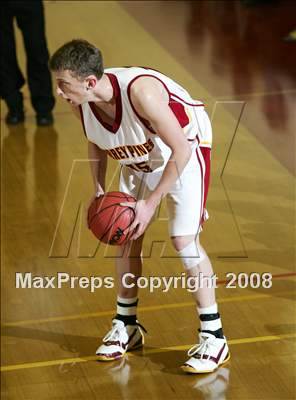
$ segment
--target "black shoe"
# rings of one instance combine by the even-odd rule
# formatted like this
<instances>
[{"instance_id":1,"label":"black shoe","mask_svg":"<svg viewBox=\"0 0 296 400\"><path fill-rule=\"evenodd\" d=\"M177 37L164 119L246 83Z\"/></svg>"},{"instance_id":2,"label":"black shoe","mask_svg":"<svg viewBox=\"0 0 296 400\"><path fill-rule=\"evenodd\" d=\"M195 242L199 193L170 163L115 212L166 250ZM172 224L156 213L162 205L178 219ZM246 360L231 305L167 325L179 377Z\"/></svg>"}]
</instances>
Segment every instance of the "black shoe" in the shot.
<instances>
[{"instance_id":1,"label":"black shoe","mask_svg":"<svg viewBox=\"0 0 296 400\"><path fill-rule=\"evenodd\" d=\"M21 109L21 111L12 111L10 110L6 116L5 120L7 125L16 125L22 123L23 123L25 118L24 113Z\"/></svg>"},{"instance_id":2,"label":"black shoe","mask_svg":"<svg viewBox=\"0 0 296 400\"><path fill-rule=\"evenodd\" d=\"M36 118L38 127L39 126L48 126L52 125L54 121L53 116L51 112L44 114L37 114Z\"/></svg>"},{"instance_id":3,"label":"black shoe","mask_svg":"<svg viewBox=\"0 0 296 400\"><path fill-rule=\"evenodd\" d=\"M24 122L25 116L24 117L23 97L22 93L18 90L13 92L12 92L7 96L4 99L6 103L8 111L8 112L5 118L5 122L9 125L16 125Z\"/></svg>"}]
</instances>

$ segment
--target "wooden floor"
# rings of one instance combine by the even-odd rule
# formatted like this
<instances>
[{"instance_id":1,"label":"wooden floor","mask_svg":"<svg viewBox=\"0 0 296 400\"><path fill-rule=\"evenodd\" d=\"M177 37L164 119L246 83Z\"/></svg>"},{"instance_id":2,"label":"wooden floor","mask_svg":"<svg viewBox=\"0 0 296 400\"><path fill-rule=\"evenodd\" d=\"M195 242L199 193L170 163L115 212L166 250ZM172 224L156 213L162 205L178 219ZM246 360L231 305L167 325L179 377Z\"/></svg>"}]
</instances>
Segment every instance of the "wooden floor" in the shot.
<instances>
[{"instance_id":1,"label":"wooden floor","mask_svg":"<svg viewBox=\"0 0 296 400\"><path fill-rule=\"evenodd\" d=\"M122 362L98 363L94 353L102 337L109 328L115 305L115 289L101 288L92 293L87 289L15 289L15 272L31 272L35 275L53 276L60 272L69 272L74 276L114 276L112 252L99 247L83 224L83 207L93 193L87 161L86 142L79 123L61 100L56 101L54 128L37 128L29 99L28 88L24 88L27 119L23 127L9 128L4 123L5 105L1 102L2 162L2 284L1 288L2 364L1 396L8 400L83 399L220 399L246 400L295 399L295 393L295 266L295 136L296 120L295 44L283 41L292 29L296 8L294 2L274 2L270 5L247 7L238 2L206 1L201 2L163 1L119 2L59 1L45 3L48 45L51 52L69 39L81 37L97 44L105 55L105 66L148 65L167 73L187 88L195 98L205 101L214 126L214 147L212 177L208 206L211 216L201 239L209 253L219 280L217 295L225 333L229 340L232 357L230 362L209 376L186 376L179 368L186 358L186 351L196 340L198 324L192 297L185 289L178 288L164 293L160 290L150 293L143 288L140 294L139 320L148 330L145 349L128 355ZM145 276L180 276L182 268L169 243L165 216L149 228L145 244ZM226 288L225 280L227 273L272 273L272 288ZM108 176L112 188L117 189L116 164L111 163ZM17 38L19 61L24 70L25 57L19 32ZM159 258L163 243L167 243L163 258ZM150 255L152 240L156 242Z\"/></svg>"}]
</instances>

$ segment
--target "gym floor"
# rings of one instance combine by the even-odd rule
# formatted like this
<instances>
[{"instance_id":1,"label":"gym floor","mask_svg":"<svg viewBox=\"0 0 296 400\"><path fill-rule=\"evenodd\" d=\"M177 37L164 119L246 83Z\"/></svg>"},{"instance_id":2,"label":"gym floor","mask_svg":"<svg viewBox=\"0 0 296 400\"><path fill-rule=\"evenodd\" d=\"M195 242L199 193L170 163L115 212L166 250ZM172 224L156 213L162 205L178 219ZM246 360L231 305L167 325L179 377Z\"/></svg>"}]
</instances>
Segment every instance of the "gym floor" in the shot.
<instances>
[{"instance_id":1,"label":"gym floor","mask_svg":"<svg viewBox=\"0 0 296 400\"><path fill-rule=\"evenodd\" d=\"M2 284L1 288L2 366L1 394L6 400L85 399L234 399L295 399L295 306L295 147L296 117L295 42L286 39L294 28L296 5L293 1L248 2L232 1L45 1L47 38L50 54L71 38L84 38L100 47L105 59L105 66L144 65L160 70L187 88L194 98L204 101L213 125L214 138L212 176L207 208L211 216L200 238L211 258L218 280L217 299L232 357L229 363L208 375L187 375L178 368L186 358L186 351L196 342L198 323L191 293L180 287L164 292L158 288L151 294L146 288L140 291L139 320L148 330L145 349L131 353L119 362L97 363L94 353L102 338L109 329L115 306L116 288L98 288L94 293L82 288L19 289L15 284L15 273L32 272L34 276L55 276L59 272L67 272L74 276L114 276L114 251L98 245L83 223L84 208L92 194L92 183L87 160L87 144L80 124L60 98L54 110L55 120L54 127L36 127L34 113L30 104L28 88L24 86L26 123L12 128L5 125L6 104L1 103L2 171ZM169 242L164 206L161 217L148 229L144 245L144 276L181 276L183 269ZM107 181L111 182L109 190L117 190L118 166L111 160ZM250 278L247 287L239 289L238 280L228 288L229 273ZM21 35L17 30L16 35L19 62L24 71L26 62ZM259 281L259 287L252 289L251 278ZM270 275L272 287L265 280Z\"/></svg>"}]
</instances>

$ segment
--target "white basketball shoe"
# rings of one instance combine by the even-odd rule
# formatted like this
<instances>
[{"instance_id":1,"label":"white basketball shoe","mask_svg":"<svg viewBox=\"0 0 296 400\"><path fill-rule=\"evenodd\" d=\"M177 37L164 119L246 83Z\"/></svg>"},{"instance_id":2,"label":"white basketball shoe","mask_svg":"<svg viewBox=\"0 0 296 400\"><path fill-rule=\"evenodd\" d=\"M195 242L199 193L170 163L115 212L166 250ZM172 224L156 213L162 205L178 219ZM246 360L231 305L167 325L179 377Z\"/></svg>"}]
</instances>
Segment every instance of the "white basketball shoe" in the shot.
<instances>
[{"instance_id":1,"label":"white basketball shoe","mask_svg":"<svg viewBox=\"0 0 296 400\"><path fill-rule=\"evenodd\" d=\"M201 373L207 373L215 371L219 366L224 364L230 359L230 355L229 350L227 343L226 338L217 338L213 335L209 333L205 332L199 332L199 343L191 348L188 352L188 356L190 357L181 368L183 371L196 374Z\"/></svg>"},{"instance_id":2,"label":"white basketball shoe","mask_svg":"<svg viewBox=\"0 0 296 400\"><path fill-rule=\"evenodd\" d=\"M103 343L96 351L99 360L104 361L111 361L119 359L123 357L127 351L134 350L143 346L144 344L144 337L142 329L146 332L145 328L137 322L135 325L125 325L123 321L114 319L112 321L112 328L106 335L103 339Z\"/></svg>"}]
</instances>

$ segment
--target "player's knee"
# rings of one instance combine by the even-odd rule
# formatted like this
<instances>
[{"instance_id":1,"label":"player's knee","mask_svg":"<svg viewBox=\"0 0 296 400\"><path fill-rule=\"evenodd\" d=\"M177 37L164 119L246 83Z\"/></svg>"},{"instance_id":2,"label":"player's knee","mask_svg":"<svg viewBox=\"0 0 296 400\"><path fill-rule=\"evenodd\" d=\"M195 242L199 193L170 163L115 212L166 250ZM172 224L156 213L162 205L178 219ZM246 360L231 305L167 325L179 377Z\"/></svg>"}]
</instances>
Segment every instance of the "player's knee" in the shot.
<instances>
[{"instance_id":1,"label":"player's knee","mask_svg":"<svg viewBox=\"0 0 296 400\"><path fill-rule=\"evenodd\" d=\"M181 239L175 242L176 246L175 247L179 255L184 266L185 270L188 270L199 265L207 256L205 252L199 242L198 237L196 241L196 239L191 237L191 240L183 239L187 237L178 237Z\"/></svg>"},{"instance_id":2,"label":"player's knee","mask_svg":"<svg viewBox=\"0 0 296 400\"><path fill-rule=\"evenodd\" d=\"M186 246L194 240L195 236L191 235L187 235L189 236L172 236L171 239L173 245L176 251L178 251L178 252L185 248Z\"/></svg>"}]
</instances>

